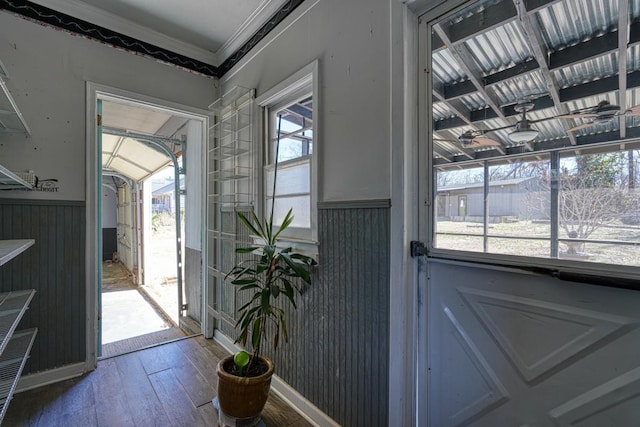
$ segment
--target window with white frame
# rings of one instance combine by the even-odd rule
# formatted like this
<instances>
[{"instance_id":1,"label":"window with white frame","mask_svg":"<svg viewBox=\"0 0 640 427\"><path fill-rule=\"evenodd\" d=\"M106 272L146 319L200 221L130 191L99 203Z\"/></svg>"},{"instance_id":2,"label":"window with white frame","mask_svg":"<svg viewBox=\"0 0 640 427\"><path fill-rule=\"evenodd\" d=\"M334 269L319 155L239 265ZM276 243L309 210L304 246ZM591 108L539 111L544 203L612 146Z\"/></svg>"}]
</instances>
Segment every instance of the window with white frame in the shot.
<instances>
[{"instance_id":1,"label":"window with white frame","mask_svg":"<svg viewBox=\"0 0 640 427\"><path fill-rule=\"evenodd\" d=\"M424 98L428 120L429 165L433 203L430 250L432 256L502 264L576 270L605 275L635 277L640 266L640 178L640 84L631 78L640 72L640 62L624 59L633 56L634 47L618 34L629 34L631 24L640 20L640 10L620 6L616 0L604 0L605 7L613 7L611 14L597 14L602 21L598 25L589 16L590 0L584 8L570 8L571 0L560 0L529 9L526 3L479 0L462 3L460 8L437 22L425 23L426 80ZM600 64L613 56L617 61L611 71ZM603 44L600 50L593 49L594 39ZM572 43L566 43L566 34L571 34Z\"/></svg>"},{"instance_id":2,"label":"window with white frame","mask_svg":"<svg viewBox=\"0 0 640 427\"><path fill-rule=\"evenodd\" d=\"M293 241L312 244L316 242L315 181L313 172L315 168L315 135L314 130L315 116L314 81L313 76L316 65L312 64L264 95L258 98L258 103L264 108L264 141L263 206L264 212L268 217L273 209L274 223L280 225L289 209L293 209L293 222L281 237Z\"/></svg>"}]
</instances>

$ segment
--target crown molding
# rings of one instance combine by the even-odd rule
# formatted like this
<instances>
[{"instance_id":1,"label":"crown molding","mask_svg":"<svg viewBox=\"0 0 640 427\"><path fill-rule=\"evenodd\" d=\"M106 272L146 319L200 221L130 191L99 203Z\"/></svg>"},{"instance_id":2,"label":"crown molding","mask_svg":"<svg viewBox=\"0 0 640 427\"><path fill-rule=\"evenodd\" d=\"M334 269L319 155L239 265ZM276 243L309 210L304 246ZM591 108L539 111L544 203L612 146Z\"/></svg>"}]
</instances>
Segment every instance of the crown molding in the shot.
<instances>
[{"instance_id":1,"label":"crown molding","mask_svg":"<svg viewBox=\"0 0 640 427\"><path fill-rule=\"evenodd\" d=\"M165 49L214 66L218 66L216 54L207 50L179 40L106 11L76 0L31 0L31 2L108 29Z\"/></svg>"},{"instance_id":2,"label":"crown molding","mask_svg":"<svg viewBox=\"0 0 640 427\"><path fill-rule=\"evenodd\" d=\"M259 6L222 46L216 53L216 66L218 66L240 49L253 35L257 33L267 20L276 14L288 0L263 0Z\"/></svg>"}]
</instances>

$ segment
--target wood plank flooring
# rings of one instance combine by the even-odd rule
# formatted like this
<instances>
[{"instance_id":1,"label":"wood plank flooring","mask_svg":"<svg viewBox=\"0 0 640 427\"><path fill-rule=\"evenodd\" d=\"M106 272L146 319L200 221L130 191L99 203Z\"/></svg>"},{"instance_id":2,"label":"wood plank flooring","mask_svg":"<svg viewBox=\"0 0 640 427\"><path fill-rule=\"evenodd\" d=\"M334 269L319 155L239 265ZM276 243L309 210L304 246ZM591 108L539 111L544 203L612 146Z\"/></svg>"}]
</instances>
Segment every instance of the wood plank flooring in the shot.
<instances>
[{"instance_id":1,"label":"wood plank flooring","mask_svg":"<svg viewBox=\"0 0 640 427\"><path fill-rule=\"evenodd\" d=\"M227 354L225 350L212 340L198 336L99 361L97 369L81 377L17 394L10 403L7 414L2 424L6 426L86 427L93 426L111 426L115 427L136 426L217 426L217 418L211 402L215 395L217 382L215 367L219 360ZM263 420L268 427L305 427L311 425L272 392L263 414Z\"/></svg>"}]
</instances>

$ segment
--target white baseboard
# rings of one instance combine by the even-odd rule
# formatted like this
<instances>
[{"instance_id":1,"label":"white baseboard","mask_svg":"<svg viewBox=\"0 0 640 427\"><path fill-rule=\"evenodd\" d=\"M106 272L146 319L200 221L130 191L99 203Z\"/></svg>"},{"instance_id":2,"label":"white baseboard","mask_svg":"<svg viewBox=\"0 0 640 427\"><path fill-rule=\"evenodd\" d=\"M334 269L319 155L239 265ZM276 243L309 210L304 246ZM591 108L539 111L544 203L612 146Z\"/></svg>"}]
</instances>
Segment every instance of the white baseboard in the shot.
<instances>
[{"instance_id":1,"label":"white baseboard","mask_svg":"<svg viewBox=\"0 0 640 427\"><path fill-rule=\"evenodd\" d=\"M83 362L64 366L59 368L52 369L23 376L20 378L16 388L16 393L25 391L42 386L62 381L80 376L86 372L86 363Z\"/></svg>"},{"instance_id":2,"label":"white baseboard","mask_svg":"<svg viewBox=\"0 0 640 427\"><path fill-rule=\"evenodd\" d=\"M272 378L271 389L297 412L308 421L315 426L320 427L339 427L340 425L305 398L288 384L275 374ZM213 338L229 352L234 353L241 349L233 341L221 333L216 329Z\"/></svg>"}]
</instances>

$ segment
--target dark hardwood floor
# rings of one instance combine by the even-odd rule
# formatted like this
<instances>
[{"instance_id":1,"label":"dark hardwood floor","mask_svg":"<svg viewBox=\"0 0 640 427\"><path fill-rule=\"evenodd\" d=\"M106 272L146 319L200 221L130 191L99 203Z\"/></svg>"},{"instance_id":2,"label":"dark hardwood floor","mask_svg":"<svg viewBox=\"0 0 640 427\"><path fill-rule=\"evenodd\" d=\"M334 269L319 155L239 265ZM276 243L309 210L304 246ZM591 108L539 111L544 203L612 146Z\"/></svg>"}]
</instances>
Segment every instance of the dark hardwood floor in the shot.
<instances>
[{"instance_id":1,"label":"dark hardwood floor","mask_svg":"<svg viewBox=\"0 0 640 427\"><path fill-rule=\"evenodd\" d=\"M6 426L62 426L66 427L111 426L117 427L132 426L217 426L217 417L211 402L215 395L217 380L215 370L217 362L228 353L213 341L198 336L99 361L96 370L81 377L17 394L10 403L7 414L2 424ZM311 425L272 392L263 414L263 420L268 427L294 427Z\"/></svg>"}]
</instances>

